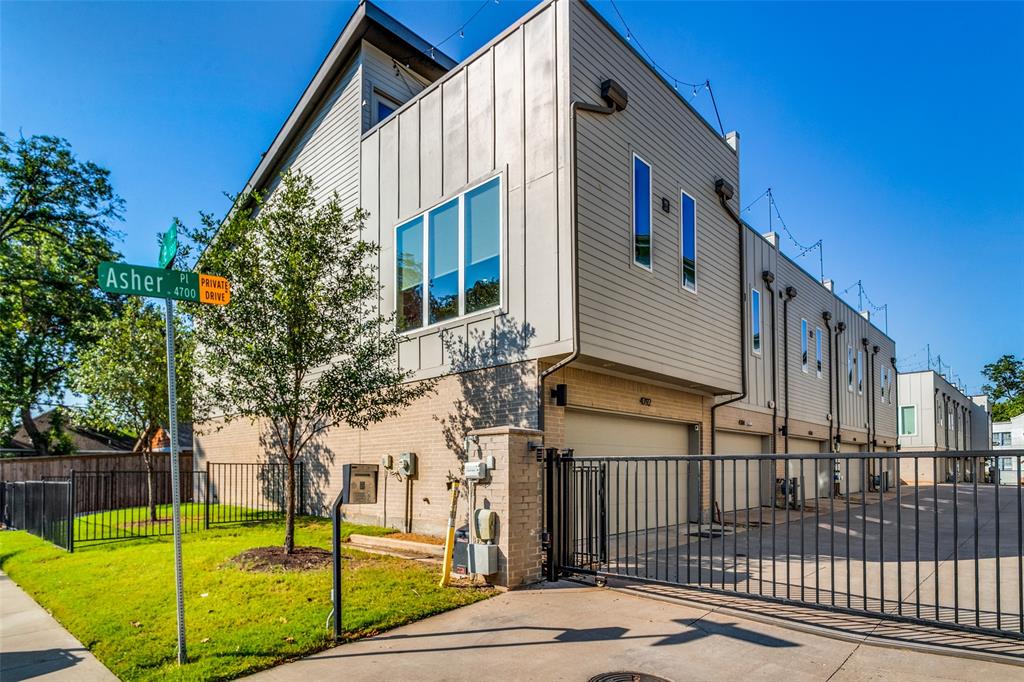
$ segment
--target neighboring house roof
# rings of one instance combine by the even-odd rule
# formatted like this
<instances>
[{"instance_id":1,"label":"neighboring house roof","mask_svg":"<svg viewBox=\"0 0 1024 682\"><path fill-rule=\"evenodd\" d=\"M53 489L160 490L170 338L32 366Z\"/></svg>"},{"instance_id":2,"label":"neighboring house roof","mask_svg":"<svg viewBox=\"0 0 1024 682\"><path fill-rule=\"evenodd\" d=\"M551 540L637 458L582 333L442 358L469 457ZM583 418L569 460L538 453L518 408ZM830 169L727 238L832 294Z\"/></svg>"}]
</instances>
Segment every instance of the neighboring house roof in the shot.
<instances>
[{"instance_id":1,"label":"neighboring house roof","mask_svg":"<svg viewBox=\"0 0 1024 682\"><path fill-rule=\"evenodd\" d=\"M362 0L340 34L250 178L245 187L246 192L262 189L272 178L281 161L316 110L323 99L330 91L337 77L348 61L359 48L363 39L382 47L387 54L406 54L406 66L432 82L454 67L457 63L368 0Z\"/></svg>"},{"instance_id":2,"label":"neighboring house roof","mask_svg":"<svg viewBox=\"0 0 1024 682\"><path fill-rule=\"evenodd\" d=\"M193 450L193 429L191 423L179 423L178 428L178 438L179 450L184 452ZM162 426L160 430L155 436L152 443L154 451L161 452L170 452L170 444L167 431Z\"/></svg>"},{"instance_id":3,"label":"neighboring house roof","mask_svg":"<svg viewBox=\"0 0 1024 682\"><path fill-rule=\"evenodd\" d=\"M77 451L132 451L134 444L134 440L119 434L94 429L67 422L63 427L70 437L73 444ZM14 433L10 445L10 449L21 449L34 451L31 440L23 426ZM50 431L53 414L56 410L50 410L36 417L34 421L40 433Z\"/></svg>"}]
</instances>

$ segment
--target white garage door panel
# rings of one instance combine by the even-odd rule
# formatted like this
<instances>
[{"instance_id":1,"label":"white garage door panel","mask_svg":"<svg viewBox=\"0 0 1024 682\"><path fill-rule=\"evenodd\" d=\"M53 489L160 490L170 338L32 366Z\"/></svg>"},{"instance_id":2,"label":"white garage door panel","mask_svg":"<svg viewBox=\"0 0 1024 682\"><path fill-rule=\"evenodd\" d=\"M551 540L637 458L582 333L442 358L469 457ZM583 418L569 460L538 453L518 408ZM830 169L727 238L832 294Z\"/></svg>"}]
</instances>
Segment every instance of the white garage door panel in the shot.
<instances>
[{"instance_id":1,"label":"white garage door panel","mask_svg":"<svg viewBox=\"0 0 1024 682\"><path fill-rule=\"evenodd\" d=\"M789 447L790 453L809 454L814 454L822 452L822 442L815 440L803 438L797 438L791 437L789 440Z\"/></svg>"},{"instance_id":2,"label":"white garage door panel","mask_svg":"<svg viewBox=\"0 0 1024 682\"><path fill-rule=\"evenodd\" d=\"M687 481L688 465L682 462L630 460L608 462L606 472L608 534L639 532L676 525L686 518ZM566 445L579 457L659 457L689 455L690 425L588 411L567 410L565 414ZM585 518L586 514L580 507L579 511ZM577 506L587 503L581 500Z\"/></svg>"},{"instance_id":3,"label":"white garage door panel","mask_svg":"<svg viewBox=\"0 0 1024 682\"><path fill-rule=\"evenodd\" d=\"M862 491L864 473L863 460L853 459L847 460L839 460L841 481L840 486L840 492L845 495L851 493L856 493ZM840 443L839 451L845 453L856 453L862 451L862 446L843 442L844 443ZM849 474L847 474L847 466L849 466Z\"/></svg>"},{"instance_id":4,"label":"white garage door panel","mask_svg":"<svg viewBox=\"0 0 1024 682\"><path fill-rule=\"evenodd\" d=\"M768 466L758 460L747 461L729 461L715 463L714 497L723 511L730 511L761 506L762 471ZM739 454L762 454L765 450L763 437L759 435L719 431L716 439L717 453L722 455Z\"/></svg>"}]
</instances>

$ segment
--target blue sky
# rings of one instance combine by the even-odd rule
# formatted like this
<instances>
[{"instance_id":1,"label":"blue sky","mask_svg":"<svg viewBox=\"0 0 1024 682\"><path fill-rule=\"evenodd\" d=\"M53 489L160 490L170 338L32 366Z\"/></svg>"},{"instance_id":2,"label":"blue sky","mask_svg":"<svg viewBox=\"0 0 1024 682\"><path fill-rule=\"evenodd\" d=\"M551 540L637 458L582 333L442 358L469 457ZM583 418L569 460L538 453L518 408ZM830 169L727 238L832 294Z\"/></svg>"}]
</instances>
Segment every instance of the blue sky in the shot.
<instances>
[{"instance_id":1,"label":"blue sky","mask_svg":"<svg viewBox=\"0 0 1024 682\"><path fill-rule=\"evenodd\" d=\"M712 82L725 128L742 133L741 196L744 207L771 185L784 221L804 245L823 238L825 275L841 290L861 279L873 303L889 305L889 328L906 369L923 365L927 342L973 391L981 385L980 366L1006 352L1024 353L1024 91L1024 4L671 3L618 1L633 36L677 80ZM115 187L127 202L122 251L128 261L147 264L156 260L155 236L175 215L191 221L200 210L222 213L228 205L222 193L239 191L356 4L352 2L4 2L0 8L0 127L9 134L49 133L66 137L80 155L110 168ZM379 2L387 10L429 40L440 41L482 6L479 2ZM456 58L465 57L534 4L505 0L485 6L471 25L441 48ZM743 216L767 231L768 203L762 200ZM594 6L626 33L610 2L597 0ZM706 91L692 100L699 111L715 121ZM810 272L817 274L816 256L802 259ZM784 239L784 250L794 255L800 250ZM845 297L856 304L856 286Z\"/></svg>"}]
</instances>

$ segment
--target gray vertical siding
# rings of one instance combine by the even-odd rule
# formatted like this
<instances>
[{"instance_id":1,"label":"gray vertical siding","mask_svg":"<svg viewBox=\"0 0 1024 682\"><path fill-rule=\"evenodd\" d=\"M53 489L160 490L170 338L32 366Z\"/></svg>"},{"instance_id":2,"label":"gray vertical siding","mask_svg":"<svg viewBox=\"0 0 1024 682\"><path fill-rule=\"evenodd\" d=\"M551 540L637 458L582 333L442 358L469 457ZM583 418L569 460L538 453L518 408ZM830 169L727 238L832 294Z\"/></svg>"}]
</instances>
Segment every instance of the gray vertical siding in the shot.
<instances>
[{"instance_id":1,"label":"gray vertical siding","mask_svg":"<svg viewBox=\"0 0 1024 682\"><path fill-rule=\"evenodd\" d=\"M720 207L714 191L715 180L723 177L738 187L738 158L730 148L587 5L573 2L570 6L570 99L600 104L600 82L612 77L630 93L627 110L607 117L584 113L578 116L578 188L581 351L588 358L613 362L697 384L716 394L739 391L738 249L735 225ZM653 209L653 272L633 266L631 217L632 153L636 152L652 165ZM681 189L695 198L697 207L697 293L682 289L679 226ZM672 203L669 214L661 211L661 196Z\"/></svg>"},{"instance_id":2,"label":"gray vertical siding","mask_svg":"<svg viewBox=\"0 0 1024 682\"><path fill-rule=\"evenodd\" d=\"M540 7L514 27L414 97L388 120L363 135L362 143L361 204L372 215L366 226L369 236L381 244L382 307L387 314L394 310L394 227L495 174L502 176L504 213L503 272L503 305L501 311L477 314L406 335L399 354L400 364L424 377L451 371L453 359L443 339L472 340L480 345L513 344L493 348L488 365L567 352L571 338L571 323L559 306L560 257L568 249L566 224L560 220L566 186L559 181L558 146L563 143L557 127L559 102L564 100L563 78L565 45L558 41L558 25L565 22L565 0Z\"/></svg>"}]
</instances>

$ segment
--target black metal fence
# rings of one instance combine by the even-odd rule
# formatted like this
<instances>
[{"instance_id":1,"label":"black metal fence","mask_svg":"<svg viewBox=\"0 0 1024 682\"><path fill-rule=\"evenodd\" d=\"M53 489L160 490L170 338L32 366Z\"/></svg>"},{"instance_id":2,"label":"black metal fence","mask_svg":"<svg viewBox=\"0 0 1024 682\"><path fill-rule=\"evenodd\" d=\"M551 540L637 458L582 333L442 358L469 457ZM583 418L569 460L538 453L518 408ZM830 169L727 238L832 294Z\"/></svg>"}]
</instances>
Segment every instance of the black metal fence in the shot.
<instances>
[{"instance_id":1,"label":"black metal fence","mask_svg":"<svg viewBox=\"0 0 1024 682\"><path fill-rule=\"evenodd\" d=\"M652 457L578 457L549 450L541 454L547 461L548 574L588 574L670 584L812 606L1024 638L1024 505L1022 501L1024 450L998 454L1016 458L1016 484L1001 482L989 452L916 454L873 453Z\"/></svg>"},{"instance_id":2,"label":"black metal fence","mask_svg":"<svg viewBox=\"0 0 1024 682\"><path fill-rule=\"evenodd\" d=\"M2 496L0 507L3 523L9 528L25 530L69 551L73 551L74 539L70 510L73 506L73 488L68 480L62 481L33 481L1 482L0 489Z\"/></svg>"},{"instance_id":3,"label":"black metal fence","mask_svg":"<svg viewBox=\"0 0 1024 682\"><path fill-rule=\"evenodd\" d=\"M71 551L76 545L173 534L171 473L167 471L70 472L67 477L50 477L42 481L3 482L2 522L9 528L26 530ZM192 532L220 524L246 523L280 518L286 513L287 465L274 463L207 463L205 470L180 471L181 532ZM304 476L302 463L296 463L296 514L303 514L305 509Z\"/></svg>"}]
</instances>

